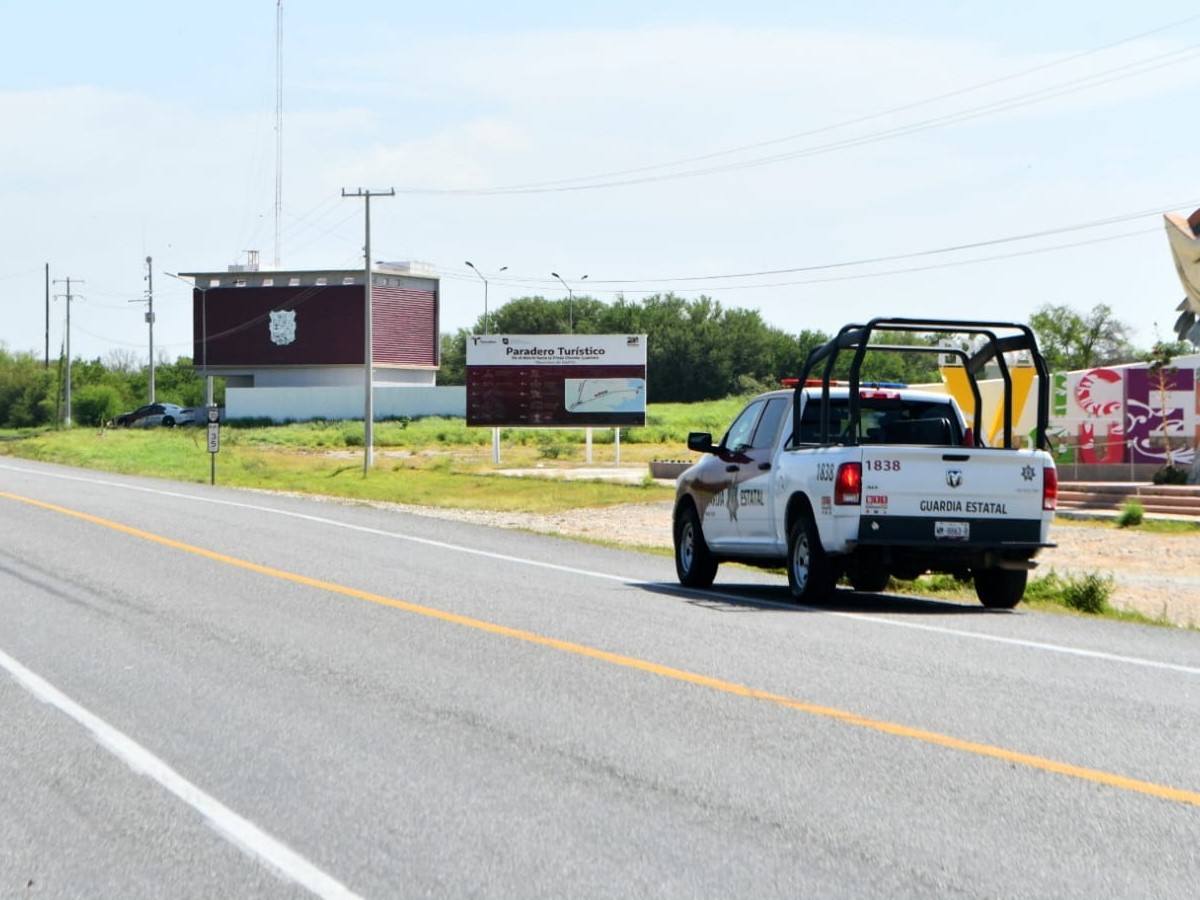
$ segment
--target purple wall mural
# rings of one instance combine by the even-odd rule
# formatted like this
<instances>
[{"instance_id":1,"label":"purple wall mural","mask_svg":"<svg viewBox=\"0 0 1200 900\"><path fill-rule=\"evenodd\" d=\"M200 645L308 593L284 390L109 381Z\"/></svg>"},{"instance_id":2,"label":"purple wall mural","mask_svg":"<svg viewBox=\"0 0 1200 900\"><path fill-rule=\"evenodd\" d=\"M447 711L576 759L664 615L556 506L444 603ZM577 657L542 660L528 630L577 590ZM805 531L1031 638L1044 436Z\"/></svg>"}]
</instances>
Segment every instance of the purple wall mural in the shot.
<instances>
[{"instance_id":1,"label":"purple wall mural","mask_svg":"<svg viewBox=\"0 0 1200 900\"><path fill-rule=\"evenodd\" d=\"M1055 374L1050 433L1058 461L1088 464L1137 463L1191 465L1200 436L1200 395L1197 391L1197 369L1188 364L1165 368L1160 375L1143 366L1116 367Z\"/></svg>"}]
</instances>

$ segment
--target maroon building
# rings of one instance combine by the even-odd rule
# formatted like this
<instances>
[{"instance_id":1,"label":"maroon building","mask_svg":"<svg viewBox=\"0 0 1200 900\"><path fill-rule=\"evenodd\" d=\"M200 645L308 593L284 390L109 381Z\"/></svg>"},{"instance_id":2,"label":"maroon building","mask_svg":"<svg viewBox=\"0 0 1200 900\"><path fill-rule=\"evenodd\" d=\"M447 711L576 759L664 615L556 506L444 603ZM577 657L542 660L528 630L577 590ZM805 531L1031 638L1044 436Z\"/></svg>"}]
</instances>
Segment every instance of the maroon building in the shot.
<instances>
[{"instance_id":1,"label":"maroon building","mask_svg":"<svg viewBox=\"0 0 1200 900\"><path fill-rule=\"evenodd\" d=\"M278 389L362 388L365 369L365 274L362 269L267 271L235 266L230 271L185 273L194 280L193 307L194 360L199 371L226 379L227 414L232 417L261 415L266 402L273 411L285 405L288 418L344 417L355 405L333 400L329 392L308 391L305 399L274 392ZM430 266L411 263L377 263L372 269L372 383L377 386L433 386L439 362L439 283ZM272 396L264 399L246 393L273 388Z\"/></svg>"}]
</instances>

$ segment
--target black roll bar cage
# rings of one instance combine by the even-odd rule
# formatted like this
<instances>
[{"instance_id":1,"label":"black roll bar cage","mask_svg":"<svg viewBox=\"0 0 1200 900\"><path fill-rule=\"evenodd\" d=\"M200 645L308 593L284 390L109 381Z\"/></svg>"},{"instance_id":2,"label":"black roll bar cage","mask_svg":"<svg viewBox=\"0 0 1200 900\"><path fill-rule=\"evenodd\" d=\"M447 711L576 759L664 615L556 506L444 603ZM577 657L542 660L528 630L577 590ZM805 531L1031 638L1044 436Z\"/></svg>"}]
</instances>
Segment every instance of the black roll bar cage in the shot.
<instances>
[{"instance_id":1,"label":"black roll bar cage","mask_svg":"<svg viewBox=\"0 0 1200 900\"><path fill-rule=\"evenodd\" d=\"M1038 348L1035 335L1027 325L1005 322L877 317L864 324L844 325L835 337L810 352L805 362L795 388L792 435L800 435L801 398L799 392L804 390L814 371L822 362L820 443L830 444L830 383L839 353L845 350L853 350L849 376L849 445L859 445L861 416L860 372L867 351L936 353L954 356L962 361L975 402L973 429L976 436L982 436L982 404L977 377L991 361L996 360L1004 386L1003 407L1003 448L1012 449L1013 385L1004 353L1026 352L1037 374L1037 414L1035 442L1038 449L1049 450L1048 429L1050 380L1047 365ZM871 337L876 332L966 335L985 339L980 347L971 354L957 347L917 345L872 344Z\"/></svg>"}]
</instances>

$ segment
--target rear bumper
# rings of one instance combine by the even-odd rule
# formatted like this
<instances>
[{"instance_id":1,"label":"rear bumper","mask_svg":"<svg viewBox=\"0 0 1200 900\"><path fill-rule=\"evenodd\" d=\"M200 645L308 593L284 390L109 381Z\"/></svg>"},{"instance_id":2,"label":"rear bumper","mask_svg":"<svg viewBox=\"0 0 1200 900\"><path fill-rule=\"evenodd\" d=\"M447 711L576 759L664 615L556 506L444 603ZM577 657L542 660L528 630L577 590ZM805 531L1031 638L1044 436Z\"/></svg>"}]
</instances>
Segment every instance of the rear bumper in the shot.
<instances>
[{"instance_id":1,"label":"rear bumper","mask_svg":"<svg viewBox=\"0 0 1200 900\"><path fill-rule=\"evenodd\" d=\"M883 516L865 516L860 519L856 544L862 546L883 545L897 547L903 546L945 550L980 551L990 548L1018 552L1039 550L1054 545L1042 539L1043 525L1041 519L1020 519L973 518L949 515L937 517ZM939 536L938 523L966 524L969 535L961 539Z\"/></svg>"}]
</instances>

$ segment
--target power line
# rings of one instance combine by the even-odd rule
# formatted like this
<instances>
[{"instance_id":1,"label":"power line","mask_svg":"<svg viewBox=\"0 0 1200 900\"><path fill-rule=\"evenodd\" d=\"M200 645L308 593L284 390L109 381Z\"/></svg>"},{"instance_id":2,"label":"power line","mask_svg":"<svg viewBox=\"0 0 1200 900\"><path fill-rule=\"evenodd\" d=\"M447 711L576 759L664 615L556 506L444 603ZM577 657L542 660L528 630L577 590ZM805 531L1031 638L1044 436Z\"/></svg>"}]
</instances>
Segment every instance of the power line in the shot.
<instances>
[{"instance_id":1,"label":"power line","mask_svg":"<svg viewBox=\"0 0 1200 900\"><path fill-rule=\"evenodd\" d=\"M945 254L1047 237L1112 225L1161 214L1163 209L1190 208L1200 203L1200 199L1192 199L1178 203L1160 205L1156 207L1080 223L1021 234L919 251L828 263L728 274L647 279L628 279L640 283L694 281L709 281L791 274L845 268ZM626 279L616 279L599 277L593 283L612 284L626 283Z\"/></svg>"},{"instance_id":2,"label":"power line","mask_svg":"<svg viewBox=\"0 0 1200 900\"><path fill-rule=\"evenodd\" d=\"M917 259L1039 239L1110 226L1161 214L1163 209L1192 208L1200 205L1200 197L1174 203L1160 204L1150 208L1037 231L930 249L849 260L733 273L642 278L603 276L589 278L589 285L626 286L601 288L598 292L617 293L637 289L637 285L725 281L822 272ZM1082 246L1090 242L1078 242L1047 248L1035 248L1011 254L965 261L954 261L911 269L892 270L896 273L953 267L1000 258L1008 258ZM498 283L512 286L551 287L555 282L544 278L514 274L493 279ZM465 273L447 270L444 276L465 281L471 278ZM1154 229L1115 236L1119 238L1149 233ZM868 275L847 277L879 277L889 272ZM1116 238L1098 238L1093 243L1110 240ZM789 284L808 282L783 282Z\"/></svg>"},{"instance_id":3,"label":"power line","mask_svg":"<svg viewBox=\"0 0 1200 900\"><path fill-rule=\"evenodd\" d=\"M966 266L995 261L1054 252L1134 237L1158 233L1161 229L1151 228L1088 240L1035 248L963 260L950 261L941 263L875 272L870 272L760 284L740 285L724 285L727 290L747 290L878 278ZM700 291L704 288L682 288L679 292Z\"/></svg>"},{"instance_id":4,"label":"power line","mask_svg":"<svg viewBox=\"0 0 1200 900\"><path fill-rule=\"evenodd\" d=\"M1200 55L1200 45L1191 45L1131 63L1127 63L1074 79L971 108L868 134L763 157L689 170L652 175L641 174L722 157L810 137L917 108L1070 62L1199 18L1192 16L1166 26L1058 61L877 113L852 119L793 135L670 162L594 175L490 188L399 188L398 193L411 194L478 196L545 193L590 190L696 177L771 164L790 159L821 154L891 139L1041 102L1186 62Z\"/></svg>"}]
</instances>

